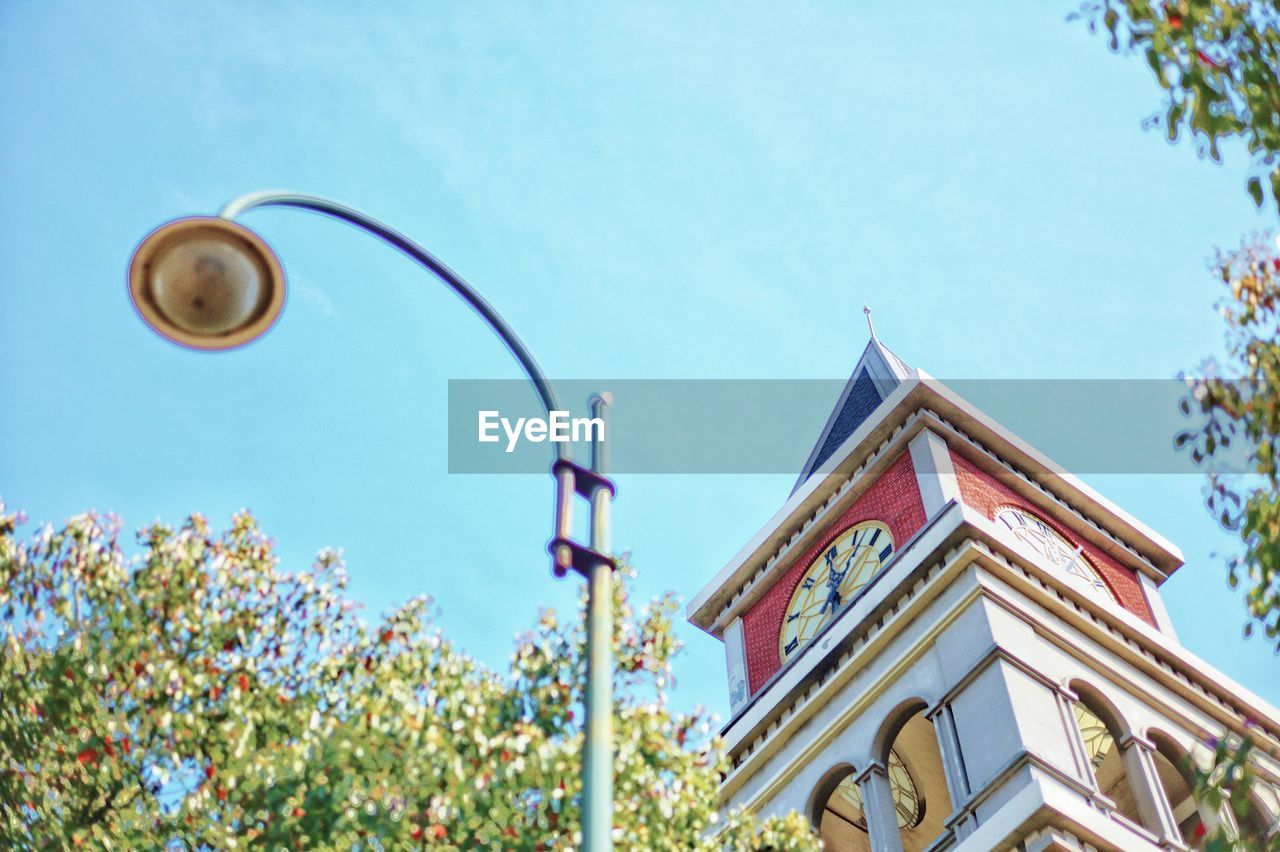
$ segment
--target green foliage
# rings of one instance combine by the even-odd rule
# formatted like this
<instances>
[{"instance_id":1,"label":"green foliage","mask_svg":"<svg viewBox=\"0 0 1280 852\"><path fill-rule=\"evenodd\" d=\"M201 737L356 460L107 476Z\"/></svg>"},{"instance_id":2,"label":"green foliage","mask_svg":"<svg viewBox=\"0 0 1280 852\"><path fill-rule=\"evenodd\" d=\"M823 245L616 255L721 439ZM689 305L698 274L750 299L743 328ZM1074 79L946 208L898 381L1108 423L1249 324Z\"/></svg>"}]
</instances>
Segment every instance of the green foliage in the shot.
<instances>
[{"instance_id":1,"label":"green foliage","mask_svg":"<svg viewBox=\"0 0 1280 852\"><path fill-rule=\"evenodd\" d=\"M1163 110L1152 122L1163 126L1171 142L1185 134L1195 140L1201 153L1217 161L1221 159L1220 142L1229 139L1241 139L1252 158L1252 172L1245 186L1254 203L1261 208L1268 194L1280 210L1280 37L1280 14L1271 0L1106 0L1085 2L1076 16L1086 19L1091 29L1107 32L1112 50L1141 53L1166 97Z\"/></svg>"},{"instance_id":2,"label":"green foliage","mask_svg":"<svg viewBox=\"0 0 1280 852\"><path fill-rule=\"evenodd\" d=\"M575 717L582 695L584 637L577 617L565 626L548 610L518 643L506 675L488 670L453 647L432 624L428 600L414 599L371 628L345 596L345 575L338 555L327 551L306 572L285 573L250 515L242 514L220 535L195 515L177 530L158 524L139 533L140 555L125 557L114 521L87 514L19 541L17 518L0 510L0 600L5 648L0 660L0 848L94 848L471 848L570 849L577 844L581 790L581 734ZM678 644L671 631L675 602L668 596L634 612L621 582L616 599L616 838L621 849L812 849L817 841L799 816L760 822L739 811L718 824L714 801L725 757L704 716L673 713L665 701Z\"/></svg>"},{"instance_id":3,"label":"green foliage","mask_svg":"<svg viewBox=\"0 0 1280 852\"><path fill-rule=\"evenodd\" d=\"M1223 526L1238 533L1244 549L1228 561L1228 581L1233 588L1243 585L1247 613L1246 636L1257 626L1280 651L1280 459L1276 453L1280 443L1280 258L1273 240L1261 236L1246 240L1236 252L1220 252L1214 262L1215 273L1228 292L1219 307L1227 326L1228 362L1233 378L1212 377L1189 380L1191 392L1183 402L1184 414L1198 413L1203 419L1199 428L1179 435L1177 440L1198 464L1221 460L1233 451L1243 455L1252 480L1210 472L1206 494L1208 509ZM1216 810L1229 803L1242 830L1238 838L1221 829L1206 840L1208 850L1280 850L1280 835L1268 839L1254 827L1269 820L1249 795L1255 781L1250 756L1259 747L1252 737L1216 741L1213 764L1206 770L1194 767L1196 797Z\"/></svg>"},{"instance_id":4,"label":"green foliage","mask_svg":"<svg viewBox=\"0 0 1280 852\"><path fill-rule=\"evenodd\" d=\"M1215 745L1214 757L1210 770L1193 766L1194 787L1198 798L1216 812L1220 812L1224 805L1229 807L1241 829L1240 836L1233 836L1220 829L1206 838L1203 847L1208 852L1236 852L1240 850L1265 850L1275 852L1280 849L1280 835L1266 837L1265 817L1250 794L1256 779L1252 758L1256 745L1252 737L1247 735L1240 739L1220 740Z\"/></svg>"},{"instance_id":5,"label":"green foliage","mask_svg":"<svg viewBox=\"0 0 1280 852\"><path fill-rule=\"evenodd\" d=\"M1212 377L1191 381L1191 396L1182 404L1186 413L1196 410L1204 419L1198 430L1180 435L1178 441L1197 463L1223 458L1233 451L1244 457L1247 471L1258 476L1253 487L1247 481L1211 472L1207 492L1208 508L1223 526L1240 533L1244 552L1230 559L1228 579L1233 588L1244 584L1246 606L1250 617L1246 634L1256 626L1280 649L1280 456L1276 453L1280 446L1280 258L1272 241L1259 237L1248 240L1235 252L1218 254L1214 270L1229 292L1220 307L1228 329L1228 362L1233 378Z\"/></svg>"},{"instance_id":6,"label":"green foliage","mask_svg":"<svg viewBox=\"0 0 1280 852\"><path fill-rule=\"evenodd\" d=\"M1202 156L1221 161L1221 142L1240 140L1252 159L1245 189L1259 209L1268 201L1280 212L1280 14L1273 0L1088 0L1073 17L1086 19L1091 31L1105 30L1112 50L1141 54L1165 95L1164 110L1149 122L1164 128L1171 143L1191 137ZM1196 411L1205 418L1202 428L1176 437L1196 462L1221 462L1231 453L1244 455L1245 469L1261 477L1257 486L1210 473L1207 494L1207 506L1222 525L1239 533L1244 552L1229 561L1228 579L1233 588L1244 583L1248 635L1257 627L1280 649L1280 478L1276 462L1280 432L1280 316L1277 312L1280 263L1273 241L1257 238L1245 241L1239 251L1218 254L1213 266L1230 293L1221 309L1227 324L1230 366L1241 371L1242 377L1228 381L1212 378L1191 381L1192 394L1182 403L1186 414ZM1236 837L1222 829L1200 842L1210 850L1280 849L1280 838L1265 839L1256 827L1269 819L1248 796L1254 780L1250 756L1257 745L1247 736L1241 740L1215 742L1215 759L1209 771L1196 770L1195 796L1215 810L1227 802L1235 813L1243 836Z\"/></svg>"}]
</instances>

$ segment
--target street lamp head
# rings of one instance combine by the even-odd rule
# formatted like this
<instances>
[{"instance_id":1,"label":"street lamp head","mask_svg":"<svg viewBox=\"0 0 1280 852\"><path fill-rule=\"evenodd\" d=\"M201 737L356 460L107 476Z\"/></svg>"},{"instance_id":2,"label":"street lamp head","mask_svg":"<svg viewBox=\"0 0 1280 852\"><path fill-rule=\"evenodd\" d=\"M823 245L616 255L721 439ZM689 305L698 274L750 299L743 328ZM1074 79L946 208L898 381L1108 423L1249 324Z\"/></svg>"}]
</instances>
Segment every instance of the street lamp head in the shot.
<instances>
[{"instance_id":1,"label":"street lamp head","mask_svg":"<svg viewBox=\"0 0 1280 852\"><path fill-rule=\"evenodd\" d=\"M171 221L155 229L140 243L131 260L129 275L130 296L141 319L162 336L180 345L203 350L225 350L245 345L268 331L277 319L285 302L285 279L281 263L263 239L240 224L218 217L191 217Z\"/></svg>"}]
</instances>

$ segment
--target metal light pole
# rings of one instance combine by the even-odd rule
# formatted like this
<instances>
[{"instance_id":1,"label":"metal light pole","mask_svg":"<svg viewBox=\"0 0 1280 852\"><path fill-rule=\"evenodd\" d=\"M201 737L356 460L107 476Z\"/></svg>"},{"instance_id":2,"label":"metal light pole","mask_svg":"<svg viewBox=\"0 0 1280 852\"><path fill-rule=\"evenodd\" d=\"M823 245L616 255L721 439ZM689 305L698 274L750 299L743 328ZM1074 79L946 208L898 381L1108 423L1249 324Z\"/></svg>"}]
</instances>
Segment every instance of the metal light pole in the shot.
<instances>
[{"instance_id":1,"label":"metal light pole","mask_svg":"<svg viewBox=\"0 0 1280 852\"><path fill-rule=\"evenodd\" d=\"M529 379L548 415L562 409L550 383L525 345L497 311L456 273L414 241L368 215L324 198L287 192L271 191L246 194L228 203L216 217L192 217L170 221L151 232L136 248L129 268L129 294L140 317L161 336L186 347L212 351L236 348L257 339L273 326L284 306L285 280L283 267L264 239L234 220L242 213L260 207L289 207L312 211L351 224L403 252L442 281L474 309L511 352ZM583 827L584 848L590 852L608 852L612 847L612 573L617 564L609 555L609 508L616 489L605 475L603 429L594 431L589 469L570 461L562 443L553 442L552 474L556 481L555 531L548 546L554 575L561 578L571 569L583 576L588 584ZM572 539L572 506L576 495L590 503L590 540L585 545ZM590 400L591 416L603 422L610 395L601 393Z\"/></svg>"},{"instance_id":2,"label":"metal light pole","mask_svg":"<svg viewBox=\"0 0 1280 852\"><path fill-rule=\"evenodd\" d=\"M586 801L583 810L583 830L584 847L589 850L612 849L611 807L613 798L612 757L612 644L613 629L612 596L613 564L596 558L587 572L588 592L587 631L587 678L585 704L584 785ZM610 553L610 505L613 492L603 487L594 489L591 499L590 549L597 554ZM592 444L591 472L602 477L605 467L605 447L602 429ZM604 420L605 407L610 400L605 396L594 396L590 402L591 418Z\"/></svg>"}]
</instances>

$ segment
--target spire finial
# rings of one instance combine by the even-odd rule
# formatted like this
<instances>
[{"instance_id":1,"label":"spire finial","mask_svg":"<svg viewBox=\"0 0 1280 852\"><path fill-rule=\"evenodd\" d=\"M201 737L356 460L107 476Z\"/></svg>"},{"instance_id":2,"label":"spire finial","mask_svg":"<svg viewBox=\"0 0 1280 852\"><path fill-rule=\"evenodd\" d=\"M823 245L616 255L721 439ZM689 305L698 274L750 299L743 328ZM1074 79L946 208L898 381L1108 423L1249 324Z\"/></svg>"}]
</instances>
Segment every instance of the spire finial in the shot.
<instances>
[{"instance_id":1,"label":"spire finial","mask_svg":"<svg viewBox=\"0 0 1280 852\"><path fill-rule=\"evenodd\" d=\"M871 337L873 340L877 340L872 317L872 310L864 301L864 306L863 311L866 316L867 321Z\"/></svg>"}]
</instances>

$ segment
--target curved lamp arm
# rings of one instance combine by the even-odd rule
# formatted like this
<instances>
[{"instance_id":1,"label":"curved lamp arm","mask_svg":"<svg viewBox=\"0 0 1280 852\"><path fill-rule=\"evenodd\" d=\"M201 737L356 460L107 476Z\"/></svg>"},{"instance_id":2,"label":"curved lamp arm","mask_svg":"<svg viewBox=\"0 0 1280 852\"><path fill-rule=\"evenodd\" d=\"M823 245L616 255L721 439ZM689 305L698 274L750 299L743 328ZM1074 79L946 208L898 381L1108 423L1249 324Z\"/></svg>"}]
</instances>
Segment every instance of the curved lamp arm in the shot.
<instances>
[{"instance_id":1,"label":"curved lamp arm","mask_svg":"<svg viewBox=\"0 0 1280 852\"><path fill-rule=\"evenodd\" d=\"M613 758L612 735L612 573L615 563L608 553L609 504L614 491L612 483L601 474L604 465L602 435L593 443L591 471L571 463L562 443L552 443L556 458L552 471L557 483L555 533L548 547L553 559L553 573L562 578L570 567L588 579L587 648L587 681L585 694L583 844L589 852L607 852L612 849ZM318 197L275 191L246 194L227 204L218 215L226 221L256 207L276 206L293 207L320 213L360 228L401 251L427 269L467 302L505 343L534 386L549 415L560 408L551 385L524 344L493 307L452 270L419 245L393 229L353 209ZM591 502L591 534L589 547L571 539L572 519L569 507L576 492ZM609 400L604 394L590 400L592 417L600 417Z\"/></svg>"},{"instance_id":2,"label":"curved lamp arm","mask_svg":"<svg viewBox=\"0 0 1280 852\"><path fill-rule=\"evenodd\" d=\"M523 369L536 391L549 417L552 411L562 410L552 386L532 355L514 331L491 305L461 277L428 251L406 236L373 218L347 206L319 197L281 191L263 191L242 195L225 205L218 216L231 221L246 211L261 207L277 206L297 208L319 213L355 226L399 250L435 275L475 310L504 343ZM563 443L552 443L557 459L567 457Z\"/></svg>"}]
</instances>

